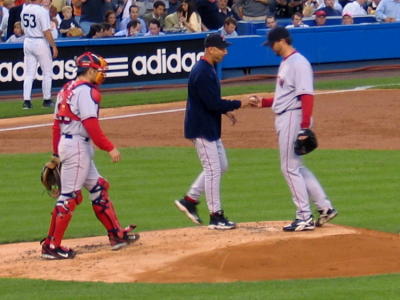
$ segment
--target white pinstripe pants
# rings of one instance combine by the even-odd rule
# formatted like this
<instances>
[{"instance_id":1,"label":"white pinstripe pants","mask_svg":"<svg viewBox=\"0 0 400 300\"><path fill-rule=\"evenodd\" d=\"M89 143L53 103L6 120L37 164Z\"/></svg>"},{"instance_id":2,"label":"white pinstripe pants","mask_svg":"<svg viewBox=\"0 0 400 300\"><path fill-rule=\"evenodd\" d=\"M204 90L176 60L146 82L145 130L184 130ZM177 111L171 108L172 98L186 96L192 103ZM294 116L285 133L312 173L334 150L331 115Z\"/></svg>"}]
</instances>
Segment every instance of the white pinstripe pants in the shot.
<instances>
[{"instance_id":1,"label":"white pinstripe pants","mask_svg":"<svg viewBox=\"0 0 400 300\"><path fill-rule=\"evenodd\" d=\"M197 138L192 141L196 148L203 170L191 186L187 194L191 198L198 200L201 195L204 191L208 208L211 214L220 210L221 210L220 189L220 183L222 174L228 169L228 163L225 150L221 139L214 141L209 141L203 138Z\"/></svg>"}]
</instances>

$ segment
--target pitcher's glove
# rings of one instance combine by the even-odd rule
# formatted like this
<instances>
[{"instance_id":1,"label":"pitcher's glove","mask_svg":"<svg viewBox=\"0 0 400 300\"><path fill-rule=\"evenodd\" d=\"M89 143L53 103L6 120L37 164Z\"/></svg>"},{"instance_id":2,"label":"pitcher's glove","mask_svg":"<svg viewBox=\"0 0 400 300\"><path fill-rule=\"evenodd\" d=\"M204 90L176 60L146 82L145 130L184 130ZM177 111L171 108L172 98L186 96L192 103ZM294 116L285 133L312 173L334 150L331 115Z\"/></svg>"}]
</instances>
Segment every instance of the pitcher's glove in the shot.
<instances>
[{"instance_id":1,"label":"pitcher's glove","mask_svg":"<svg viewBox=\"0 0 400 300\"><path fill-rule=\"evenodd\" d=\"M297 155L304 155L309 153L318 147L318 144L316 136L314 132L310 129L301 129L298 135L294 145L294 150Z\"/></svg>"},{"instance_id":2,"label":"pitcher's glove","mask_svg":"<svg viewBox=\"0 0 400 300\"><path fill-rule=\"evenodd\" d=\"M41 172L41 177L40 175L41 182L49 195L50 196L57 199L61 192L61 184L60 173L61 165L60 160L57 156L53 156L53 157L50 161L45 164Z\"/></svg>"}]
</instances>

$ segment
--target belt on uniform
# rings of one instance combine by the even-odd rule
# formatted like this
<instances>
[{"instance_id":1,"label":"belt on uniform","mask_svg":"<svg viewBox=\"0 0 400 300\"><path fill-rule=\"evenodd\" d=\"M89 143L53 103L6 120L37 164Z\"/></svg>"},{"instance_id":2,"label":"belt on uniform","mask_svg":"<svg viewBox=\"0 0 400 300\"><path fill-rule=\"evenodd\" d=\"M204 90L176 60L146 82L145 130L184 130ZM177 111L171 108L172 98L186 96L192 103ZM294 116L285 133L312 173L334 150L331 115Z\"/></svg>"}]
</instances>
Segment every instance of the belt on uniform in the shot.
<instances>
[{"instance_id":1,"label":"belt on uniform","mask_svg":"<svg viewBox=\"0 0 400 300\"><path fill-rule=\"evenodd\" d=\"M65 138L69 139L73 139L74 137L74 135L67 134L63 134ZM90 139L87 137L79 136L75 135L75 137L79 137L81 138L86 142L88 142Z\"/></svg>"},{"instance_id":2,"label":"belt on uniform","mask_svg":"<svg viewBox=\"0 0 400 300\"><path fill-rule=\"evenodd\" d=\"M277 115L281 115L289 111L299 110L302 108L300 107L296 107L298 108L287 109L281 112L276 114Z\"/></svg>"},{"instance_id":3,"label":"belt on uniform","mask_svg":"<svg viewBox=\"0 0 400 300\"><path fill-rule=\"evenodd\" d=\"M44 37L27 37L25 38L39 39L44 39Z\"/></svg>"}]
</instances>

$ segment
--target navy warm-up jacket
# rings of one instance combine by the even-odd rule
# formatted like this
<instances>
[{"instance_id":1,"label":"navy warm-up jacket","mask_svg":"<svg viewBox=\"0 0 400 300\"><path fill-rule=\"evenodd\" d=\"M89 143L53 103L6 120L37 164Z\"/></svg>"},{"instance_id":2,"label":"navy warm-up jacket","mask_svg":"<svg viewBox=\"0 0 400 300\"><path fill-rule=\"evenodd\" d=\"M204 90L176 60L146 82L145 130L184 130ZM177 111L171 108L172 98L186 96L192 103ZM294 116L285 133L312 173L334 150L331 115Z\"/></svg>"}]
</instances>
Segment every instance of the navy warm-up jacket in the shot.
<instances>
[{"instance_id":1,"label":"navy warm-up jacket","mask_svg":"<svg viewBox=\"0 0 400 300\"><path fill-rule=\"evenodd\" d=\"M242 102L234 99L233 101L221 99L220 83L214 67L204 59L200 59L193 68L189 76L188 87L188 95L184 125L184 130L185 138L191 139L200 137L212 141L218 140L221 136L221 114L240 108Z\"/></svg>"}]
</instances>

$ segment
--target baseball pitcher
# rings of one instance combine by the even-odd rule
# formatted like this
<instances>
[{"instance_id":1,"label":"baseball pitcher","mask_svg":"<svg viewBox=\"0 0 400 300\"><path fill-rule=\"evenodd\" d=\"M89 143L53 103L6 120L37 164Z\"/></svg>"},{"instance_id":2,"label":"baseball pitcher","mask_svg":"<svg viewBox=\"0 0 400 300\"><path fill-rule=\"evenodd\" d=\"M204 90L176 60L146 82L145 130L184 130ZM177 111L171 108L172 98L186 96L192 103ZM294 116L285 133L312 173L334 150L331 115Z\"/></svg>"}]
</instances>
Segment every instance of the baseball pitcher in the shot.
<instances>
[{"instance_id":1,"label":"baseball pitcher","mask_svg":"<svg viewBox=\"0 0 400 300\"><path fill-rule=\"evenodd\" d=\"M313 201L317 207L319 214L316 225L321 226L335 217L337 213L314 174L303 164L302 155L315 149L317 145L315 135L310 128L314 97L312 68L307 59L295 50L291 44L291 38L288 30L282 27L278 27L271 30L268 34L268 39L266 43L275 53L283 58L278 71L274 98L266 98L260 99L254 95L251 103L262 107L271 107L276 116L275 121L275 126L278 137L280 154L281 170L289 186L296 209L296 217L292 223L283 227L283 231L298 231L313 230L315 226L309 200Z\"/></svg>"}]
</instances>

